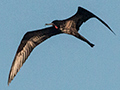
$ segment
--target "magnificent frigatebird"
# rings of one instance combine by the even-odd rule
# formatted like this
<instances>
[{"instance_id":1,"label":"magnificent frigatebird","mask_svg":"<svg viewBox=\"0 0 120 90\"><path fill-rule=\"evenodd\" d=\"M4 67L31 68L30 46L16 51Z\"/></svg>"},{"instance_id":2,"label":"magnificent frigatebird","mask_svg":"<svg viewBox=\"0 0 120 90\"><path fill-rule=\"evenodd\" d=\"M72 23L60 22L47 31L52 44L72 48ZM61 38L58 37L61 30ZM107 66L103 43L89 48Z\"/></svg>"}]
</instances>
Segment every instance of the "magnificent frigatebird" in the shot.
<instances>
[{"instance_id":1,"label":"magnificent frigatebird","mask_svg":"<svg viewBox=\"0 0 120 90\"><path fill-rule=\"evenodd\" d=\"M13 62L10 70L8 81L8 86L9 84L13 79L16 75L18 71L19 71L23 64L26 60L34 48L41 43L52 36L55 35L59 34L64 33L71 35L72 35L83 41L87 43L92 47L95 45L93 44L86 39L81 35L78 32L80 26L89 19L94 17L95 18L96 18L101 22L111 31L115 34L112 30L105 22L95 15L89 11L81 7L78 7L78 10L76 14L69 18L64 20L56 20L49 24L45 24L48 25L52 25L52 27L49 27L44 29L33 31L27 32L24 36L19 46L17 51Z\"/></svg>"}]
</instances>

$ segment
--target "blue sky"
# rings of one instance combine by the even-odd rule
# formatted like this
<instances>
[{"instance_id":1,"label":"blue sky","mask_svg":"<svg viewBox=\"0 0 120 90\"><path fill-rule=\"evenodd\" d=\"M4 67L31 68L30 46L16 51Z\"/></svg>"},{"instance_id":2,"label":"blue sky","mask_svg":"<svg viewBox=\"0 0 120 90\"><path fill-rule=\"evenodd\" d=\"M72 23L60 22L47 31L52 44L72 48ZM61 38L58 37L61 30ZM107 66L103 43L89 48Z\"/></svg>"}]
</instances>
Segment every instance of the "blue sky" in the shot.
<instances>
[{"instance_id":1,"label":"blue sky","mask_svg":"<svg viewBox=\"0 0 120 90\"><path fill-rule=\"evenodd\" d=\"M120 10L119 12L120 6L120 0L65 0L26 0L22 1L14 0L0 0L0 31L1 29L0 37L1 41L0 48L1 46L0 53L0 90L120 90L120 43ZM117 35L112 34L108 29L96 19L91 19L82 25L78 33L80 33L93 43L96 44L94 48L89 47L87 44L76 38L67 34L63 34L52 37L39 45L33 51L17 75L8 87L7 82L10 68L19 44L24 34L28 31L45 28L45 24L57 19L65 19L75 14L79 5L89 10L98 16L106 22L113 30Z\"/></svg>"}]
</instances>

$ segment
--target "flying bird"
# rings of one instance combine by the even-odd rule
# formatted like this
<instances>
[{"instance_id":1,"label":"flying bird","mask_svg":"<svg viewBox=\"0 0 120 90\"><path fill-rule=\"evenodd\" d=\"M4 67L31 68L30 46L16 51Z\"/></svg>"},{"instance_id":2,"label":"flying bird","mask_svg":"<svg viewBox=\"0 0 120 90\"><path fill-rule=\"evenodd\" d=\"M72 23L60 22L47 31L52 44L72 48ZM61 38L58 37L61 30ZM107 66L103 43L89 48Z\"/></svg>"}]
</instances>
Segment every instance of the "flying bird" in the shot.
<instances>
[{"instance_id":1,"label":"flying bird","mask_svg":"<svg viewBox=\"0 0 120 90\"><path fill-rule=\"evenodd\" d=\"M59 34L65 33L71 35L72 35L81 40L85 42L92 47L95 45L93 44L81 35L78 32L80 26L89 19L92 18L96 18L108 28L111 32L115 34L109 26L102 20L91 12L81 7L78 7L78 9L76 13L77 14L75 14L71 17L67 19L63 20L54 20L52 23L48 24L45 25L52 25L51 27L45 28L40 30L32 31L26 33L21 41L20 45L19 46L14 59L11 67L8 79L8 86L9 84L13 79L24 63L34 48L41 43L52 36Z\"/></svg>"}]
</instances>

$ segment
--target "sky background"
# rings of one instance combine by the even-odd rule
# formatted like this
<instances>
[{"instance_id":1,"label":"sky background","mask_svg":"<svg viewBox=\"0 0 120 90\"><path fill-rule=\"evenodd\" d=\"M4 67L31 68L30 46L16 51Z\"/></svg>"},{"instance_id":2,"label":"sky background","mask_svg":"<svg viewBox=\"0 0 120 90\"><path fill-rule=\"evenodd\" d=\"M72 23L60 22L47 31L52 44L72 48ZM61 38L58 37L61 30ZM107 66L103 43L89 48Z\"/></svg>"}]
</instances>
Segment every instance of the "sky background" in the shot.
<instances>
[{"instance_id":1,"label":"sky background","mask_svg":"<svg viewBox=\"0 0 120 90\"><path fill-rule=\"evenodd\" d=\"M0 59L0 90L120 90L120 31L120 0L0 0ZM25 63L9 86L7 84L8 77L11 65L18 47L22 38L27 31L31 31L33 30L45 28L45 23L49 23L56 19L60 20L65 19L75 14L77 10L78 6L81 6L97 15L109 25L116 34L116 36L110 32L108 28L107 28L100 22L96 19L92 18L82 25L78 33L80 33L93 43L96 45L93 49L88 45L82 41L72 36L65 34L57 35L48 39L35 48Z\"/></svg>"}]
</instances>

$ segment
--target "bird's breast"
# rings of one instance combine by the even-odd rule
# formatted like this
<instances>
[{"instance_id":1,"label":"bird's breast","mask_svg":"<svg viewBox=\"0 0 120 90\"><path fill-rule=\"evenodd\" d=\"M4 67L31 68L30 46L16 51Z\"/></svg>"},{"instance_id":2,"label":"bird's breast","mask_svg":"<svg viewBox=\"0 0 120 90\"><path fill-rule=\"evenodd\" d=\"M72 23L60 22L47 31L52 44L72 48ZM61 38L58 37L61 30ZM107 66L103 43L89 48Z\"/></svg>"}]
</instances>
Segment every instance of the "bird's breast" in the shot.
<instances>
[{"instance_id":1,"label":"bird's breast","mask_svg":"<svg viewBox=\"0 0 120 90\"><path fill-rule=\"evenodd\" d=\"M74 21L72 20L70 20L68 21L62 25L61 24L59 30L60 28L61 32L69 34L73 33L71 32L76 29L76 25Z\"/></svg>"}]
</instances>

